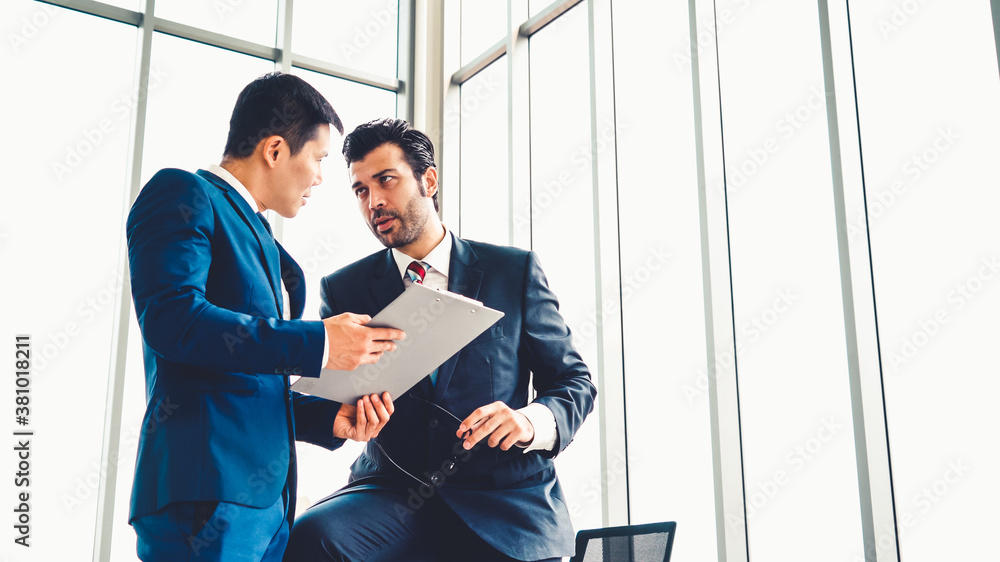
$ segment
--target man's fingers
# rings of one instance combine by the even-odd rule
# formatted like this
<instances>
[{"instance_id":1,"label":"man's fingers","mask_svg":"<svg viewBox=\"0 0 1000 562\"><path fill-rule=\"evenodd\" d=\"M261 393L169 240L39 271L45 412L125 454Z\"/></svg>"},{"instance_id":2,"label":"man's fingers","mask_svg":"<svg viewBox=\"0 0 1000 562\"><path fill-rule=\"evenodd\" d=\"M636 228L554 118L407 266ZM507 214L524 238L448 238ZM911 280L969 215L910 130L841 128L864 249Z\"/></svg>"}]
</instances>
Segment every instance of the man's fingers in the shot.
<instances>
[{"instance_id":1,"label":"man's fingers","mask_svg":"<svg viewBox=\"0 0 1000 562\"><path fill-rule=\"evenodd\" d=\"M358 400L357 406L355 423L356 427L364 427L367 423L367 416L365 408L364 397Z\"/></svg>"},{"instance_id":2,"label":"man's fingers","mask_svg":"<svg viewBox=\"0 0 1000 562\"><path fill-rule=\"evenodd\" d=\"M491 404L475 409L466 419L462 421L458 430L457 431L457 436L461 437L466 431L473 430L483 421L493 415L495 410L495 404Z\"/></svg>"},{"instance_id":3,"label":"man's fingers","mask_svg":"<svg viewBox=\"0 0 1000 562\"><path fill-rule=\"evenodd\" d=\"M384 402L379 397L377 394L371 394L371 401L378 420L378 430L385 425L389 418L390 414Z\"/></svg>"},{"instance_id":4,"label":"man's fingers","mask_svg":"<svg viewBox=\"0 0 1000 562\"><path fill-rule=\"evenodd\" d=\"M384 392L382 396L382 401L387 411L390 416L394 413L394 406L389 392Z\"/></svg>"},{"instance_id":5,"label":"man's fingers","mask_svg":"<svg viewBox=\"0 0 1000 562\"><path fill-rule=\"evenodd\" d=\"M368 422L368 428L369 432L373 432L380 428L385 423L387 416L380 403L376 404L377 399L378 401L377 395L371 395L370 397L366 395L366 402ZM381 408L382 412L378 412Z\"/></svg>"},{"instance_id":6,"label":"man's fingers","mask_svg":"<svg viewBox=\"0 0 1000 562\"><path fill-rule=\"evenodd\" d=\"M378 340L371 342L371 346L372 352L377 353L382 353L395 350L397 346L393 341L381 341Z\"/></svg>"},{"instance_id":7,"label":"man's fingers","mask_svg":"<svg viewBox=\"0 0 1000 562\"><path fill-rule=\"evenodd\" d=\"M346 323L360 325L362 326L368 323L372 319L369 315L346 312L323 320L325 321L332 321L336 322L338 321Z\"/></svg>"},{"instance_id":8,"label":"man's fingers","mask_svg":"<svg viewBox=\"0 0 1000 562\"><path fill-rule=\"evenodd\" d=\"M472 448L480 441L493 433L494 431L500 424L496 417L491 417L488 419L483 421L479 427L465 440L464 446L467 450Z\"/></svg>"},{"instance_id":9,"label":"man's fingers","mask_svg":"<svg viewBox=\"0 0 1000 562\"><path fill-rule=\"evenodd\" d=\"M515 434L512 432L508 433L501 443L500 446L503 451L507 451L516 444L517 440Z\"/></svg>"},{"instance_id":10,"label":"man's fingers","mask_svg":"<svg viewBox=\"0 0 1000 562\"><path fill-rule=\"evenodd\" d=\"M367 328L368 332L368 337L373 340L378 341L401 340L405 339L406 335L404 331L396 329L386 328Z\"/></svg>"}]
</instances>

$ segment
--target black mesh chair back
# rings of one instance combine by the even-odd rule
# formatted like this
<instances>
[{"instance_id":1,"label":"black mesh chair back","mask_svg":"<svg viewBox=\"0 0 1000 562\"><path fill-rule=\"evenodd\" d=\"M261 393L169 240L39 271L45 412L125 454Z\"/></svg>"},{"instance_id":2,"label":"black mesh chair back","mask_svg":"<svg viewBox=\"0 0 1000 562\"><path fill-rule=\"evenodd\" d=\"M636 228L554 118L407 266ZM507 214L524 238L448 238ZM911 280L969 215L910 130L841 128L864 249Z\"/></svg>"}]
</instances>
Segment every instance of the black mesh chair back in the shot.
<instances>
[{"instance_id":1,"label":"black mesh chair back","mask_svg":"<svg viewBox=\"0 0 1000 562\"><path fill-rule=\"evenodd\" d=\"M669 562L677 522L662 522L640 525L614 527L579 531L576 540L576 554L569 562Z\"/></svg>"}]
</instances>

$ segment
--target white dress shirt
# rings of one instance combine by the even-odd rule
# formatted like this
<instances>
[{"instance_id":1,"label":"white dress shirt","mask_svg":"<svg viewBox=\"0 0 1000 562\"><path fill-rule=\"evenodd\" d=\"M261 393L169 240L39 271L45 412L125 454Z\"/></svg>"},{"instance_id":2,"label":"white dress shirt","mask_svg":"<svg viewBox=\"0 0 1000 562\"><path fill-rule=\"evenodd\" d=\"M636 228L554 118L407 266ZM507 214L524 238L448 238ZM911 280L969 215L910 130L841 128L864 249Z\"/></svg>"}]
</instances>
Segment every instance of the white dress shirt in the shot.
<instances>
[{"instance_id":1,"label":"white dress shirt","mask_svg":"<svg viewBox=\"0 0 1000 562\"><path fill-rule=\"evenodd\" d=\"M217 164L213 164L204 169L218 177L227 183L238 193L244 198L255 214L260 212L259 207L256 201L249 191L234 175L224 168ZM283 319L286 320L290 319L290 302L288 293L283 280L279 275L280 284L281 286ZM327 336L324 340L324 351L321 365L321 369L326 366L329 356L329 340Z\"/></svg>"},{"instance_id":2,"label":"white dress shirt","mask_svg":"<svg viewBox=\"0 0 1000 562\"><path fill-rule=\"evenodd\" d=\"M518 410L526 417L534 428L534 438L524 449L524 453L535 450L541 450L550 451L554 447L557 436L556 422L552 413L544 404L532 403ZM424 279L422 284L430 288L442 290L447 290L450 268L450 261L453 243L452 235L445 226L445 235L441 242L422 260L418 260L428 265ZM412 282L406 272L408 265L416 259L409 256L394 247L391 251L405 286L409 287Z\"/></svg>"}]
</instances>

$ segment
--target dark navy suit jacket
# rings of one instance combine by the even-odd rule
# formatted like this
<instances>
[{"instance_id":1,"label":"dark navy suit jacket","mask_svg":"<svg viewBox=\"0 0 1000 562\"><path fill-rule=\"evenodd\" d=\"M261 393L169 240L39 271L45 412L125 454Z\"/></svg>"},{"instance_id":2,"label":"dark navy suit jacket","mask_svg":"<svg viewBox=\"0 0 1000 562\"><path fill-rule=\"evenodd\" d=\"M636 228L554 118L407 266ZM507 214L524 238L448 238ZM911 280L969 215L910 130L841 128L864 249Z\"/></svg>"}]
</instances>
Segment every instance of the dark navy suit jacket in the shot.
<instances>
[{"instance_id":1,"label":"dark navy suit jacket","mask_svg":"<svg viewBox=\"0 0 1000 562\"><path fill-rule=\"evenodd\" d=\"M128 216L126 227L132 293L143 342L147 406L140 432L129 520L158 511L173 501L222 501L263 508L275 503L287 481L291 487L289 513L294 514L295 485L294 412L309 420L298 431L299 438L332 449L343 443L331 435L337 404L300 395L291 396L287 375L319 376L326 335L322 323L282 319L281 275L289 293L291 319L301 317L306 295L302 271L271 237L244 198L224 181L202 169L196 174L170 168L157 173L141 191Z\"/></svg>"},{"instance_id":2,"label":"dark navy suit jacket","mask_svg":"<svg viewBox=\"0 0 1000 562\"><path fill-rule=\"evenodd\" d=\"M568 445L592 408L596 392L588 369L571 343L571 334L558 311L558 305L533 252L469 241L454 236L448 288L506 313L504 317L439 368L435 387L427 377L406 395L394 398L395 412L377 439L392 460L427 483L436 472L442 482L433 491L404 476L372 441L353 465L350 488L370 486L398 486L412 491L404 509L418 509L427 496L437 493L473 531L503 553L519 559L532 560L573 555L574 532L552 459ZM471 452L461 451L455 432L459 423L413 396L434 402L462 420L478 407L500 400L516 410L529 402L529 380L533 380L537 401L552 410L559 435L551 452L492 449L484 444ZM367 257L322 279L322 318L347 311L374 316L405 289L390 249ZM454 468L446 464L456 451L461 452Z\"/></svg>"}]
</instances>

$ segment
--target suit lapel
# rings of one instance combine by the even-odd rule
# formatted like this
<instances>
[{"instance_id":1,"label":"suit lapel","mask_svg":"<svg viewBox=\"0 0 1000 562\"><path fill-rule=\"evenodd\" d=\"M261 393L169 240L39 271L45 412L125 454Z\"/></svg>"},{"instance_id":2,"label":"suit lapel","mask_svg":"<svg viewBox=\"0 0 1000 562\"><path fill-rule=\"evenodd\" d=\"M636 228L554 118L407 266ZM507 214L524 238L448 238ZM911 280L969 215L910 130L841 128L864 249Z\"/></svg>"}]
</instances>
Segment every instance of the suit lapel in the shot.
<instances>
[{"instance_id":1,"label":"suit lapel","mask_svg":"<svg viewBox=\"0 0 1000 562\"><path fill-rule=\"evenodd\" d=\"M275 242L280 258L281 278L289 295L290 319L299 319L303 315L306 296L305 282L303 271L279 243Z\"/></svg>"},{"instance_id":2,"label":"suit lapel","mask_svg":"<svg viewBox=\"0 0 1000 562\"><path fill-rule=\"evenodd\" d=\"M467 242L458 237L453 235L453 243L451 255L448 287L449 291L460 294L473 299L478 299L484 273L481 269L474 267L478 257ZM438 369L437 381L434 387L433 397L436 404L440 402L452 378L460 351L443 363Z\"/></svg>"},{"instance_id":3,"label":"suit lapel","mask_svg":"<svg viewBox=\"0 0 1000 562\"><path fill-rule=\"evenodd\" d=\"M197 174L223 190L230 203L254 235L261 250L262 262L266 270L271 286L278 317L282 316L282 307L283 301L280 282L281 270L281 259L276 243L272 237L265 229L263 225L244 198L229 184L217 176L205 170L198 170Z\"/></svg>"},{"instance_id":4,"label":"suit lapel","mask_svg":"<svg viewBox=\"0 0 1000 562\"><path fill-rule=\"evenodd\" d=\"M369 291L376 304L372 317L388 305L404 291L404 285L391 251L386 249L382 260L377 263L373 271L369 284Z\"/></svg>"}]
</instances>

